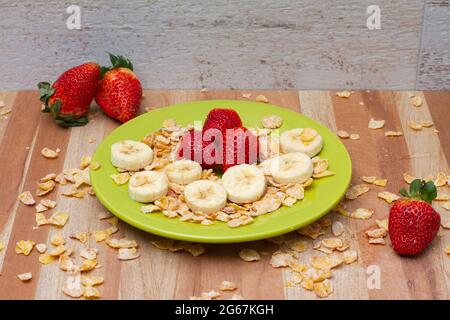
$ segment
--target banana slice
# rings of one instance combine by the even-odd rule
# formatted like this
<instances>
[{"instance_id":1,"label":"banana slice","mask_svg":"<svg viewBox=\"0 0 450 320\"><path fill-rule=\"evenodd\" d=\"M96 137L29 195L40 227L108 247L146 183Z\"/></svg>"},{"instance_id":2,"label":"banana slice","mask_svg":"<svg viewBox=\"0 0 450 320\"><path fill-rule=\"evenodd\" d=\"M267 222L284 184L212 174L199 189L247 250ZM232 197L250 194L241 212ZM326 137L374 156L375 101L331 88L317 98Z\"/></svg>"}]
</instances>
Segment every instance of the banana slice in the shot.
<instances>
[{"instance_id":1,"label":"banana slice","mask_svg":"<svg viewBox=\"0 0 450 320\"><path fill-rule=\"evenodd\" d=\"M301 183L305 181L312 176L313 170L313 166L312 161L307 155L303 153L296 152L294 153L288 153L277 157L273 159L270 170L273 177L276 182L281 183Z\"/></svg>"},{"instance_id":2,"label":"banana slice","mask_svg":"<svg viewBox=\"0 0 450 320\"><path fill-rule=\"evenodd\" d=\"M123 169L132 171L136 171L141 169L150 164L153 160L153 150L147 145L141 142L130 140L124 140L113 144L111 147L111 161L114 166Z\"/></svg>"},{"instance_id":3,"label":"banana slice","mask_svg":"<svg viewBox=\"0 0 450 320\"><path fill-rule=\"evenodd\" d=\"M130 197L134 200L138 202L147 203L152 202L159 199L167 194L168 190L168 180L166 175L164 172L150 171L141 171L132 175L129 182L128 192Z\"/></svg>"},{"instance_id":4,"label":"banana slice","mask_svg":"<svg viewBox=\"0 0 450 320\"><path fill-rule=\"evenodd\" d=\"M166 173L170 182L184 185L200 179L202 174L202 168L200 164L194 161L190 160L179 160L169 164L166 168Z\"/></svg>"},{"instance_id":5,"label":"banana slice","mask_svg":"<svg viewBox=\"0 0 450 320\"><path fill-rule=\"evenodd\" d=\"M262 171L255 166L247 164L241 164L230 168L222 175L222 184L226 191L229 200L238 204L249 203L259 200L265 192L266 188L266 180Z\"/></svg>"},{"instance_id":6,"label":"banana slice","mask_svg":"<svg viewBox=\"0 0 450 320\"><path fill-rule=\"evenodd\" d=\"M323 142L322 137L318 134L316 130L309 128L296 128L283 132L280 137L280 142L281 148L284 153L297 152L304 153L310 157L314 156L320 152L323 146Z\"/></svg>"},{"instance_id":7,"label":"banana slice","mask_svg":"<svg viewBox=\"0 0 450 320\"><path fill-rule=\"evenodd\" d=\"M213 181L207 180L198 180L189 184L185 187L184 194L186 202L189 208L193 211L200 211L207 214L216 212L222 209L226 205L227 199L227 195L225 189L218 183Z\"/></svg>"}]
</instances>

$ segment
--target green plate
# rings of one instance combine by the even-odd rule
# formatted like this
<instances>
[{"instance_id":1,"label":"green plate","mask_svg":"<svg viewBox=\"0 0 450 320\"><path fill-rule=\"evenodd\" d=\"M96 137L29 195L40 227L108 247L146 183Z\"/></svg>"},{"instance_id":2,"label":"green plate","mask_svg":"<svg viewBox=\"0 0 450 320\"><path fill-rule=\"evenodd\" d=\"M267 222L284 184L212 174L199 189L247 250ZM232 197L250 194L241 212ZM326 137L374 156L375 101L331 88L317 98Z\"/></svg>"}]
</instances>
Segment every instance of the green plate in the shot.
<instances>
[{"instance_id":1,"label":"green plate","mask_svg":"<svg viewBox=\"0 0 450 320\"><path fill-rule=\"evenodd\" d=\"M142 230L162 236L175 239L198 242L213 243L225 243L250 241L272 237L295 230L311 223L329 212L339 201L343 196L351 180L351 160L344 146L334 133L322 125L300 114L274 105L243 101L212 100L173 105L146 113L122 125L116 129L101 143L93 156L93 161L101 163L101 168L91 172L91 182L97 196L101 203L110 211L124 221ZM204 121L208 112L213 108L231 108L238 112L245 126L260 126L261 120L266 115L276 114L283 118L283 125L281 131L298 127L308 127L316 129L324 139L324 147L319 156L329 159L330 168L336 175L315 180L312 186L308 187L305 193L305 198L291 207L283 207L273 212L256 218L252 224L233 229L228 227L226 223L220 222L208 226L187 222L181 222L177 219L169 219L160 213L146 214L140 212L141 204L129 199L127 192L127 185L116 186L110 176L117 172L110 162L110 148L112 144L120 140L129 139L140 140L147 134L160 128L165 119L174 118L180 125L186 125L198 121Z\"/></svg>"}]
</instances>

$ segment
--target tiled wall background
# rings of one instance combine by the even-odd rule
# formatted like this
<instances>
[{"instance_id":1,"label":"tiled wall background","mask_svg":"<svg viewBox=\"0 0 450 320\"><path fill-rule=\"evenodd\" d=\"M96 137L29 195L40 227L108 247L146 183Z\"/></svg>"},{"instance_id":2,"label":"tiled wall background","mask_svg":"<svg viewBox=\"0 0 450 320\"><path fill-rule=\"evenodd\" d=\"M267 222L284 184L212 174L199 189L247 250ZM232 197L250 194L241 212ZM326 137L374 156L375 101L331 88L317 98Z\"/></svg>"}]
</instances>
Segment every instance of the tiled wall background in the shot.
<instances>
[{"instance_id":1,"label":"tiled wall background","mask_svg":"<svg viewBox=\"0 0 450 320\"><path fill-rule=\"evenodd\" d=\"M450 89L450 0L239 0L128 0L75 0L71 1L43 0L0 1L0 91L33 88L39 80L53 79L65 69L87 60L96 60L107 63L105 50L126 55L134 60L136 70L146 88L167 89L207 87L211 88L276 89L338 89L342 88L419 89ZM381 30L369 30L366 25L367 6L377 4L381 10ZM81 9L81 30L68 30L66 25L68 5L79 5Z\"/></svg>"}]
</instances>

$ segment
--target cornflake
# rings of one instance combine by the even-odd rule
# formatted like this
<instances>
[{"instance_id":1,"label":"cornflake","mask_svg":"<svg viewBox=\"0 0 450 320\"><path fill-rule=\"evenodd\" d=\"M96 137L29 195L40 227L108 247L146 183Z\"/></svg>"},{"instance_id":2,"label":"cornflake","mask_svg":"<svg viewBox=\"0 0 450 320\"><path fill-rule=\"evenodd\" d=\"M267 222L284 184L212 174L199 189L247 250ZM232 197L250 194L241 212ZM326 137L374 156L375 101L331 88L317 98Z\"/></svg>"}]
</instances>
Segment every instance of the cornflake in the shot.
<instances>
[{"instance_id":1,"label":"cornflake","mask_svg":"<svg viewBox=\"0 0 450 320\"><path fill-rule=\"evenodd\" d=\"M58 152L53 150L46 147L41 150L41 154L46 158L50 159L54 159L58 157L59 153Z\"/></svg>"},{"instance_id":2,"label":"cornflake","mask_svg":"<svg viewBox=\"0 0 450 320\"><path fill-rule=\"evenodd\" d=\"M338 92L337 91L336 95L341 98L349 98L351 94L351 92L346 90Z\"/></svg>"},{"instance_id":3,"label":"cornflake","mask_svg":"<svg viewBox=\"0 0 450 320\"><path fill-rule=\"evenodd\" d=\"M387 184L388 180L386 179L378 179L374 181L373 184L377 186L385 187Z\"/></svg>"},{"instance_id":4,"label":"cornflake","mask_svg":"<svg viewBox=\"0 0 450 320\"><path fill-rule=\"evenodd\" d=\"M353 185L350 189L349 188L345 195L346 198L352 200L357 198L363 194L369 191L371 189L366 185L363 184Z\"/></svg>"},{"instance_id":5,"label":"cornflake","mask_svg":"<svg viewBox=\"0 0 450 320\"><path fill-rule=\"evenodd\" d=\"M377 180L375 176L363 176L362 175L361 180L367 183L372 184Z\"/></svg>"},{"instance_id":6,"label":"cornflake","mask_svg":"<svg viewBox=\"0 0 450 320\"><path fill-rule=\"evenodd\" d=\"M64 284L62 289L63 293L70 297L74 298L78 298L82 296L84 292L84 289L81 282L81 278L79 273L74 274L76 275L72 275L68 276Z\"/></svg>"},{"instance_id":7,"label":"cornflake","mask_svg":"<svg viewBox=\"0 0 450 320\"><path fill-rule=\"evenodd\" d=\"M444 252L448 255L450 255L450 244L446 246Z\"/></svg>"},{"instance_id":8,"label":"cornflake","mask_svg":"<svg viewBox=\"0 0 450 320\"><path fill-rule=\"evenodd\" d=\"M94 260L88 259L84 259L81 265L80 266L79 271L82 272L86 272L92 270L97 267L98 264L97 260L93 259Z\"/></svg>"},{"instance_id":9,"label":"cornflake","mask_svg":"<svg viewBox=\"0 0 450 320\"><path fill-rule=\"evenodd\" d=\"M334 221L332 224L332 234L335 236L339 236L343 234L345 230L345 228L343 224L339 221Z\"/></svg>"},{"instance_id":10,"label":"cornflake","mask_svg":"<svg viewBox=\"0 0 450 320\"><path fill-rule=\"evenodd\" d=\"M101 220L109 219L110 218L114 216L110 213L111 212L105 211L98 213L98 219Z\"/></svg>"},{"instance_id":11,"label":"cornflake","mask_svg":"<svg viewBox=\"0 0 450 320\"><path fill-rule=\"evenodd\" d=\"M414 180L417 179L407 173L404 173L403 176L404 181L409 184Z\"/></svg>"},{"instance_id":12,"label":"cornflake","mask_svg":"<svg viewBox=\"0 0 450 320\"><path fill-rule=\"evenodd\" d=\"M350 136L350 134L346 131L342 130L338 130L340 131L337 131L337 134L340 138L345 139L349 138Z\"/></svg>"},{"instance_id":13,"label":"cornflake","mask_svg":"<svg viewBox=\"0 0 450 320\"><path fill-rule=\"evenodd\" d=\"M56 212L48 219L48 223L53 225L56 226L63 227L67 222L69 218L69 215L65 213L61 212Z\"/></svg>"},{"instance_id":14,"label":"cornflake","mask_svg":"<svg viewBox=\"0 0 450 320\"><path fill-rule=\"evenodd\" d=\"M416 131L418 131L422 130L422 125L414 120L410 120L408 123L408 126L412 129Z\"/></svg>"},{"instance_id":15,"label":"cornflake","mask_svg":"<svg viewBox=\"0 0 450 320\"><path fill-rule=\"evenodd\" d=\"M375 220L378 227L381 228L386 229L384 230L388 231L388 220L387 218L385 219L379 220L377 219Z\"/></svg>"},{"instance_id":16,"label":"cornflake","mask_svg":"<svg viewBox=\"0 0 450 320\"><path fill-rule=\"evenodd\" d=\"M369 238L384 238L387 234L387 232L385 228L377 228L375 229L367 230L366 233Z\"/></svg>"},{"instance_id":17,"label":"cornflake","mask_svg":"<svg viewBox=\"0 0 450 320\"><path fill-rule=\"evenodd\" d=\"M267 97L261 94L257 96L255 100L256 100L256 102L268 103L269 101Z\"/></svg>"},{"instance_id":18,"label":"cornflake","mask_svg":"<svg viewBox=\"0 0 450 320\"><path fill-rule=\"evenodd\" d=\"M129 181L130 177L130 174L127 172L122 172L124 173L114 174L111 176L113 180L117 185L121 185L125 184Z\"/></svg>"},{"instance_id":19,"label":"cornflake","mask_svg":"<svg viewBox=\"0 0 450 320\"><path fill-rule=\"evenodd\" d=\"M236 284L230 281L225 281L227 280L223 281L222 282L219 289L221 291L233 291L237 289L237 288Z\"/></svg>"},{"instance_id":20,"label":"cornflake","mask_svg":"<svg viewBox=\"0 0 450 320\"><path fill-rule=\"evenodd\" d=\"M90 165L91 161L91 156L82 156L80 163L80 168L83 169L87 168Z\"/></svg>"},{"instance_id":21,"label":"cornflake","mask_svg":"<svg viewBox=\"0 0 450 320\"><path fill-rule=\"evenodd\" d=\"M101 298L101 296L100 291L96 288L92 286L85 286L83 292L83 297L85 297L87 299L97 299Z\"/></svg>"},{"instance_id":22,"label":"cornflake","mask_svg":"<svg viewBox=\"0 0 450 320\"><path fill-rule=\"evenodd\" d=\"M385 124L385 120L376 120L372 118L369 121L368 128L371 129L378 129L383 128Z\"/></svg>"},{"instance_id":23,"label":"cornflake","mask_svg":"<svg viewBox=\"0 0 450 320\"><path fill-rule=\"evenodd\" d=\"M80 251L80 257L84 258L84 259L93 261L94 260L97 258L98 250L99 249L93 248L89 248L83 247Z\"/></svg>"},{"instance_id":24,"label":"cornflake","mask_svg":"<svg viewBox=\"0 0 450 320\"><path fill-rule=\"evenodd\" d=\"M352 140L356 140L360 139L360 135L356 133L352 133L351 135L350 133L350 139Z\"/></svg>"},{"instance_id":25,"label":"cornflake","mask_svg":"<svg viewBox=\"0 0 450 320\"><path fill-rule=\"evenodd\" d=\"M385 191L383 192L378 193L377 197L386 201L386 202L390 204L395 201L401 198L399 196L395 194L390 192Z\"/></svg>"},{"instance_id":26,"label":"cornflake","mask_svg":"<svg viewBox=\"0 0 450 320\"><path fill-rule=\"evenodd\" d=\"M3 249L4 251L5 246L1 241L0 243L0 253Z\"/></svg>"},{"instance_id":27,"label":"cornflake","mask_svg":"<svg viewBox=\"0 0 450 320\"><path fill-rule=\"evenodd\" d=\"M118 260L131 260L139 258L140 254L138 252L136 248L129 248L131 249L125 248L120 248L118 251Z\"/></svg>"},{"instance_id":28,"label":"cornflake","mask_svg":"<svg viewBox=\"0 0 450 320\"><path fill-rule=\"evenodd\" d=\"M449 194L445 194L438 192L438 193L435 199L433 200L438 201L445 201L450 200L450 196Z\"/></svg>"},{"instance_id":29,"label":"cornflake","mask_svg":"<svg viewBox=\"0 0 450 320\"><path fill-rule=\"evenodd\" d=\"M239 251L239 255L241 259L247 262L259 261L261 258L260 254L255 250L251 249L242 249Z\"/></svg>"},{"instance_id":30,"label":"cornflake","mask_svg":"<svg viewBox=\"0 0 450 320\"><path fill-rule=\"evenodd\" d=\"M72 240L73 239L77 240L84 244L85 243L89 240L90 234L90 232L78 232L80 233L76 233L69 236Z\"/></svg>"},{"instance_id":31,"label":"cornflake","mask_svg":"<svg viewBox=\"0 0 450 320\"><path fill-rule=\"evenodd\" d=\"M287 267L291 264L294 263L294 260L291 254L279 251L276 251L272 256L270 262L271 266L275 268L283 267Z\"/></svg>"},{"instance_id":32,"label":"cornflake","mask_svg":"<svg viewBox=\"0 0 450 320\"><path fill-rule=\"evenodd\" d=\"M412 96L410 99L412 106L416 107L420 107L422 105L422 101L423 102L421 97L417 96Z\"/></svg>"},{"instance_id":33,"label":"cornflake","mask_svg":"<svg viewBox=\"0 0 450 320\"><path fill-rule=\"evenodd\" d=\"M106 240L106 244L112 248L116 249L123 248L136 248L138 245L135 240L132 240L125 238L118 239L114 238L109 238L107 239Z\"/></svg>"},{"instance_id":34,"label":"cornflake","mask_svg":"<svg viewBox=\"0 0 450 320\"><path fill-rule=\"evenodd\" d=\"M403 133L399 131L386 131L385 134L386 137L398 137L403 135Z\"/></svg>"},{"instance_id":35,"label":"cornflake","mask_svg":"<svg viewBox=\"0 0 450 320\"><path fill-rule=\"evenodd\" d=\"M24 282L28 281L32 279L32 274L31 272L27 272L27 273L18 274L17 276L19 279L20 280Z\"/></svg>"},{"instance_id":36,"label":"cornflake","mask_svg":"<svg viewBox=\"0 0 450 320\"><path fill-rule=\"evenodd\" d=\"M343 259L341 254L333 254L335 255L325 256L313 256L310 260L312 266L316 269L325 270L329 270L334 268L337 267L343 263Z\"/></svg>"},{"instance_id":37,"label":"cornflake","mask_svg":"<svg viewBox=\"0 0 450 320\"><path fill-rule=\"evenodd\" d=\"M436 179L434 181L435 186L437 187L441 187L446 185L448 180L447 176L444 172L440 172L436 175Z\"/></svg>"},{"instance_id":38,"label":"cornflake","mask_svg":"<svg viewBox=\"0 0 450 320\"><path fill-rule=\"evenodd\" d=\"M91 170L95 170L94 171L100 168L101 166L102 165L98 162L91 162L89 166Z\"/></svg>"},{"instance_id":39,"label":"cornflake","mask_svg":"<svg viewBox=\"0 0 450 320\"><path fill-rule=\"evenodd\" d=\"M242 97L246 99L251 99L249 98L253 95L250 93L244 93L243 92Z\"/></svg>"},{"instance_id":40,"label":"cornflake","mask_svg":"<svg viewBox=\"0 0 450 320\"><path fill-rule=\"evenodd\" d=\"M35 242L30 240L20 240L20 241L16 243L15 252L18 254L22 254L26 256L28 256L32 250L35 244Z\"/></svg>"},{"instance_id":41,"label":"cornflake","mask_svg":"<svg viewBox=\"0 0 450 320\"><path fill-rule=\"evenodd\" d=\"M103 284L104 280L104 278L99 276L89 275L83 275L81 278L81 282L83 286L94 286L98 285Z\"/></svg>"},{"instance_id":42,"label":"cornflake","mask_svg":"<svg viewBox=\"0 0 450 320\"><path fill-rule=\"evenodd\" d=\"M283 123L283 119L279 116L275 115L270 115L272 116L267 116L263 117L262 122L262 124L264 128L275 129L281 127Z\"/></svg>"},{"instance_id":43,"label":"cornflake","mask_svg":"<svg viewBox=\"0 0 450 320\"><path fill-rule=\"evenodd\" d=\"M42 264L46 265L52 262L56 259L56 257L51 255L47 253L44 253L39 256L39 262Z\"/></svg>"},{"instance_id":44,"label":"cornflake","mask_svg":"<svg viewBox=\"0 0 450 320\"><path fill-rule=\"evenodd\" d=\"M38 252L42 254L43 253L47 250L47 248L46 244L42 243L39 243L38 245L37 243L35 247Z\"/></svg>"},{"instance_id":45,"label":"cornflake","mask_svg":"<svg viewBox=\"0 0 450 320\"><path fill-rule=\"evenodd\" d=\"M356 251L354 250L348 250L342 253L344 261L345 264L351 264L357 261L358 255Z\"/></svg>"},{"instance_id":46,"label":"cornflake","mask_svg":"<svg viewBox=\"0 0 450 320\"><path fill-rule=\"evenodd\" d=\"M21 193L18 198L23 204L28 205L30 206L35 204L36 203L30 191L26 191L22 193Z\"/></svg>"},{"instance_id":47,"label":"cornflake","mask_svg":"<svg viewBox=\"0 0 450 320\"><path fill-rule=\"evenodd\" d=\"M59 234L57 234L53 235L50 239L50 243L55 246L59 246L60 245L65 244L65 241L63 237Z\"/></svg>"},{"instance_id":48,"label":"cornflake","mask_svg":"<svg viewBox=\"0 0 450 320\"><path fill-rule=\"evenodd\" d=\"M330 295L333 291L332 283L327 279L328 280L321 281L323 282L314 283L314 292L318 297L323 298L324 298Z\"/></svg>"}]
</instances>

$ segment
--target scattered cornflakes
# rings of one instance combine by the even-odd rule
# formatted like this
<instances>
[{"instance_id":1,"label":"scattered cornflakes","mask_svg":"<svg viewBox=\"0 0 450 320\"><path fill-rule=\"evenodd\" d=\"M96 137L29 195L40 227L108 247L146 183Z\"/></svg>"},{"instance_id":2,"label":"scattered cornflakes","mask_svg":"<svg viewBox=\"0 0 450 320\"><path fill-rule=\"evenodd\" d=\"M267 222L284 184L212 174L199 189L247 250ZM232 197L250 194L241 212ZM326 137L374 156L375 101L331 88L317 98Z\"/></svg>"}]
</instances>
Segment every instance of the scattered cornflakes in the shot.
<instances>
[{"instance_id":1,"label":"scattered cornflakes","mask_svg":"<svg viewBox=\"0 0 450 320\"><path fill-rule=\"evenodd\" d=\"M80 163L80 168L83 169L87 168L90 165L91 161L91 156L82 156Z\"/></svg>"},{"instance_id":2,"label":"scattered cornflakes","mask_svg":"<svg viewBox=\"0 0 450 320\"><path fill-rule=\"evenodd\" d=\"M444 252L448 255L450 255L450 244L446 246Z\"/></svg>"},{"instance_id":3,"label":"scattered cornflakes","mask_svg":"<svg viewBox=\"0 0 450 320\"><path fill-rule=\"evenodd\" d=\"M376 219L375 221L378 227L381 228L386 229L384 230L388 231L388 219L386 218L381 220Z\"/></svg>"},{"instance_id":4,"label":"scattered cornflakes","mask_svg":"<svg viewBox=\"0 0 450 320\"><path fill-rule=\"evenodd\" d=\"M351 92L346 90L338 92L336 92L336 95L341 98L349 98L351 94Z\"/></svg>"},{"instance_id":5,"label":"scattered cornflakes","mask_svg":"<svg viewBox=\"0 0 450 320\"><path fill-rule=\"evenodd\" d=\"M415 120L412 120L408 121L408 126L412 129L416 131L418 131L422 130L422 125L416 121Z\"/></svg>"},{"instance_id":6,"label":"scattered cornflakes","mask_svg":"<svg viewBox=\"0 0 450 320\"><path fill-rule=\"evenodd\" d=\"M361 184L360 184L352 186L350 189L348 189L345 195L346 198L352 200L357 198L363 194L368 192L370 189L367 185Z\"/></svg>"},{"instance_id":7,"label":"scattered cornflakes","mask_svg":"<svg viewBox=\"0 0 450 320\"><path fill-rule=\"evenodd\" d=\"M414 180L416 179L416 178L412 176L407 173L404 173L403 176L404 181L409 184Z\"/></svg>"},{"instance_id":8,"label":"scattered cornflakes","mask_svg":"<svg viewBox=\"0 0 450 320\"><path fill-rule=\"evenodd\" d=\"M19 279L20 280L24 282L28 281L32 279L32 274L31 272L27 272L27 273L18 274L17 276Z\"/></svg>"},{"instance_id":9,"label":"scattered cornflakes","mask_svg":"<svg viewBox=\"0 0 450 320\"><path fill-rule=\"evenodd\" d=\"M377 197L384 200L389 204L401 198L399 196L395 194L390 192L385 191L383 192L378 193Z\"/></svg>"},{"instance_id":10,"label":"scattered cornflakes","mask_svg":"<svg viewBox=\"0 0 450 320\"><path fill-rule=\"evenodd\" d=\"M423 102L421 97L417 96L412 96L410 99L412 106L416 107L420 107L421 106Z\"/></svg>"},{"instance_id":11,"label":"scattered cornflakes","mask_svg":"<svg viewBox=\"0 0 450 320\"><path fill-rule=\"evenodd\" d=\"M26 256L28 256L32 250L35 244L35 242L30 240L20 240L20 241L16 243L15 252L18 254L22 254Z\"/></svg>"},{"instance_id":12,"label":"scattered cornflakes","mask_svg":"<svg viewBox=\"0 0 450 320\"><path fill-rule=\"evenodd\" d=\"M0 243L0 253L3 249L4 251L5 246L1 241Z\"/></svg>"},{"instance_id":13,"label":"scattered cornflakes","mask_svg":"<svg viewBox=\"0 0 450 320\"><path fill-rule=\"evenodd\" d=\"M46 147L41 150L41 154L46 158L50 159L54 159L58 157L59 153L58 152L53 150Z\"/></svg>"},{"instance_id":14,"label":"scattered cornflakes","mask_svg":"<svg viewBox=\"0 0 450 320\"><path fill-rule=\"evenodd\" d=\"M95 170L94 171L100 168L101 166L102 165L98 162L91 162L90 166L89 166L91 170Z\"/></svg>"},{"instance_id":15,"label":"scattered cornflakes","mask_svg":"<svg viewBox=\"0 0 450 320\"><path fill-rule=\"evenodd\" d=\"M74 298L78 298L82 296L84 292L84 289L81 282L81 278L79 273L74 274L76 275L72 275L68 276L64 284L62 289L63 293L70 297Z\"/></svg>"},{"instance_id":16,"label":"scattered cornflakes","mask_svg":"<svg viewBox=\"0 0 450 320\"><path fill-rule=\"evenodd\" d=\"M93 286L91 287L98 285L103 284L104 280L104 278L99 276L89 275L82 275L81 280L82 285L85 286Z\"/></svg>"},{"instance_id":17,"label":"scattered cornflakes","mask_svg":"<svg viewBox=\"0 0 450 320\"><path fill-rule=\"evenodd\" d=\"M448 180L447 175L443 172L439 172L436 176L434 183L436 187L441 187L446 185Z\"/></svg>"},{"instance_id":18,"label":"scattered cornflakes","mask_svg":"<svg viewBox=\"0 0 450 320\"><path fill-rule=\"evenodd\" d=\"M118 251L118 260L123 260L123 261L127 260L131 260L139 258L140 255L136 248L120 248Z\"/></svg>"},{"instance_id":19,"label":"scattered cornflakes","mask_svg":"<svg viewBox=\"0 0 450 320\"><path fill-rule=\"evenodd\" d=\"M39 262L42 264L46 265L52 262L56 259L56 257L51 255L47 253L42 253L44 254L40 254L39 258Z\"/></svg>"},{"instance_id":20,"label":"scattered cornflakes","mask_svg":"<svg viewBox=\"0 0 450 320\"><path fill-rule=\"evenodd\" d=\"M130 177L130 174L127 172L122 172L124 173L114 174L111 176L113 180L117 185L121 185L125 184L129 181Z\"/></svg>"},{"instance_id":21,"label":"scattered cornflakes","mask_svg":"<svg viewBox=\"0 0 450 320\"><path fill-rule=\"evenodd\" d=\"M256 102L268 103L269 101L267 97L261 94L259 96L258 94L255 100L256 100Z\"/></svg>"},{"instance_id":22,"label":"scattered cornflakes","mask_svg":"<svg viewBox=\"0 0 450 320\"><path fill-rule=\"evenodd\" d=\"M35 247L38 252L42 254L43 253L45 253L47 249L47 245L43 243L39 243L38 245L37 243Z\"/></svg>"},{"instance_id":23,"label":"scattered cornflakes","mask_svg":"<svg viewBox=\"0 0 450 320\"><path fill-rule=\"evenodd\" d=\"M19 199L23 204L28 205L30 206L35 204L36 203L30 191L25 191L19 195Z\"/></svg>"},{"instance_id":24,"label":"scattered cornflakes","mask_svg":"<svg viewBox=\"0 0 450 320\"><path fill-rule=\"evenodd\" d=\"M48 223L53 225L56 226L63 227L67 222L69 218L69 215L65 213L61 212L56 212L48 219Z\"/></svg>"},{"instance_id":25,"label":"scattered cornflakes","mask_svg":"<svg viewBox=\"0 0 450 320\"><path fill-rule=\"evenodd\" d=\"M372 184L376 181L376 177L374 176L363 176L362 175L361 180L367 183Z\"/></svg>"},{"instance_id":26,"label":"scattered cornflakes","mask_svg":"<svg viewBox=\"0 0 450 320\"><path fill-rule=\"evenodd\" d=\"M260 254L255 250L251 249L242 249L239 251L239 255L241 259L247 262L259 261L261 258Z\"/></svg>"},{"instance_id":27,"label":"scattered cornflakes","mask_svg":"<svg viewBox=\"0 0 450 320\"><path fill-rule=\"evenodd\" d=\"M370 129L379 129L383 128L385 124L385 120L376 120L372 118L371 118L369 122L368 127Z\"/></svg>"},{"instance_id":28,"label":"scattered cornflakes","mask_svg":"<svg viewBox=\"0 0 450 320\"><path fill-rule=\"evenodd\" d=\"M442 208L444 208L446 210L450 211L450 201L446 201L442 206Z\"/></svg>"},{"instance_id":29,"label":"scattered cornflakes","mask_svg":"<svg viewBox=\"0 0 450 320\"><path fill-rule=\"evenodd\" d=\"M386 131L385 134L386 137L396 137L403 136L403 133L399 131Z\"/></svg>"},{"instance_id":30,"label":"scattered cornflakes","mask_svg":"<svg viewBox=\"0 0 450 320\"><path fill-rule=\"evenodd\" d=\"M334 221L332 224L332 234L335 236L339 236L343 234L345 230L345 228L343 224L339 221Z\"/></svg>"},{"instance_id":31,"label":"scattered cornflakes","mask_svg":"<svg viewBox=\"0 0 450 320\"><path fill-rule=\"evenodd\" d=\"M278 251L274 253L273 254L270 261L271 266L275 268L286 267L287 267L294 262L294 260L291 254L279 251Z\"/></svg>"},{"instance_id":32,"label":"scattered cornflakes","mask_svg":"<svg viewBox=\"0 0 450 320\"><path fill-rule=\"evenodd\" d=\"M350 136L350 134L346 131L342 130L338 130L340 131L337 131L337 134L340 138L345 139L349 138Z\"/></svg>"},{"instance_id":33,"label":"scattered cornflakes","mask_svg":"<svg viewBox=\"0 0 450 320\"><path fill-rule=\"evenodd\" d=\"M353 134L349 134L351 135L349 136L351 140L356 140L360 139L360 135L356 133L351 133Z\"/></svg>"},{"instance_id":34,"label":"scattered cornflakes","mask_svg":"<svg viewBox=\"0 0 450 320\"><path fill-rule=\"evenodd\" d=\"M237 289L237 285L234 283L226 280L221 282L219 290L222 291L233 291Z\"/></svg>"},{"instance_id":35,"label":"scattered cornflakes","mask_svg":"<svg viewBox=\"0 0 450 320\"><path fill-rule=\"evenodd\" d=\"M54 234L50 239L50 243L55 246L59 246L60 245L65 244L65 239L59 234Z\"/></svg>"},{"instance_id":36,"label":"scattered cornflakes","mask_svg":"<svg viewBox=\"0 0 450 320\"><path fill-rule=\"evenodd\" d=\"M97 258L98 250L99 249L93 248L89 248L83 247L80 251L80 257L87 260L94 260Z\"/></svg>"},{"instance_id":37,"label":"scattered cornflakes","mask_svg":"<svg viewBox=\"0 0 450 320\"><path fill-rule=\"evenodd\" d=\"M105 240L106 244L112 248L116 249L123 248L136 248L138 245L135 240L132 240L125 238L118 239L114 238L109 238Z\"/></svg>"},{"instance_id":38,"label":"scattered cornflakes","mask_svg":"<svg viewBox=\"0 0 450 320\"><path fill-rule=\"evenodd\" d=\"M92 270L97 267L98 263L97 260L93 259L84 259L82 262L82 263L79 268L79 271L82 272L86 272Z\"/></svg>"},{"instance_id":39,"label":"scattered cornflakes","mask_svg":"<svg viewBox=\"0 0 450 320\"><path fill-rule=\"evenodd\" d=\"M271 129L275 129L281 127L283 123L283 119L279 116L273 114L273 115L263 117L262 122L263 127L266 128Z\"/></svg>"},{"instance_id":40,"label":"scattered cornflakes","mask_svg":"<svg viewBox=\"0 0 450 320\"><path fill-rule=\"evenodd\" d=\"M253 95L250 93L244 93L243 92L242 97L246 99L251 99L249 98Z\"/></svg>"},{"instance_id":41,"label":"scattered cornflakes","mask_svg":"<svg viewBox=\"0 0 450 320\"><path fill-rule=\"evenodd\" d=\"M333 291L332 283L328 279L321 282L315 283L314 284L314 292L318 297L323 298L324 298L330 295Z\"/></svg>"}]
</instances>

